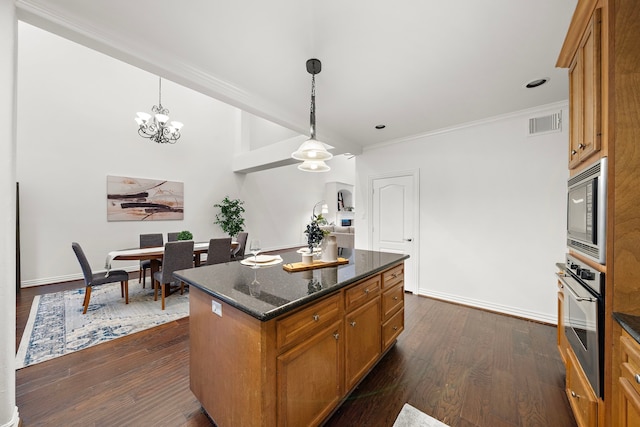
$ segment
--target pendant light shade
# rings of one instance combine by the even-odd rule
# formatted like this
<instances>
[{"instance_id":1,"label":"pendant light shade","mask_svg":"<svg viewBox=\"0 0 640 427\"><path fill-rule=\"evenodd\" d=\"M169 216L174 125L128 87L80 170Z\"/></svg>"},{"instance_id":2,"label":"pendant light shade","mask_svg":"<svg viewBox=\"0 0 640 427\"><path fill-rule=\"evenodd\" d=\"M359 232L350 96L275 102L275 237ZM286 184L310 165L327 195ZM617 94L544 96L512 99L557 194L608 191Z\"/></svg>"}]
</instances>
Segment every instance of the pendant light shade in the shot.
<instances>
[{"instance_id":1,"label":"pendant light shade","mask_svg":"<svg viewBox=\"0 0 640 427\"><path fill-rule=\"evenodd\" d=\"M331 159L334 156L326 150L323 143L314 139L309 139L300 146L296 152L292 153L292 157L295 159L304 161L309 160L317 160L322 161Z\"/></svg>"},{"instance_id":2,"label":"pendant light shade","mask_svg":"<svg viewBox=\"0 0 640 427\"><path fill-rule=\"evenodd\" d=\"M306 64L307 71L312 75L312 88L311 97L310 120L310 138L301 145L290 157L304 162L298 166L299 170L314 172L323 172L331 169L323 162L332 158L333 156L326 148L324 144L316 139L315 133L315 75L321 71L321 62L317 59L309 59Z\"/></svg>"},{"instance_id":3,"label":"pendant light shade","mask_svg":"<svg viewBox=\"0 0 640 427\"><path fill-rule=\"evenodd\" d=\"M330 168L324 161L318 160L306 160L298 166L298 169L307 172L325 172L330 170Z\"/></svg>"}]
</instances>

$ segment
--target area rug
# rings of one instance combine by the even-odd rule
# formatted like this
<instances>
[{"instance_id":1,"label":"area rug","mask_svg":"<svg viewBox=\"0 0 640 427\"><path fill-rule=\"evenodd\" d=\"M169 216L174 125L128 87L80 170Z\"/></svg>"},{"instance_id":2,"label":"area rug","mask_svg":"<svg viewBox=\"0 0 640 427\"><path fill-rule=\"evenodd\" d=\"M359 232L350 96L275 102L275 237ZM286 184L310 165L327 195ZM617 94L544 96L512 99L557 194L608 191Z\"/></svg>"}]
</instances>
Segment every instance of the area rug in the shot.
<instances>
[{"instance_id":1,"label":"area rug","mask_svg":"<svg viewBox=\"0 0 640 427\"><path fill-rule=\"evenodd\" d=\"M435 419L415 408L407 403L405 403L402 409L392 427L448 427L447 425Z\"/></svg>"},{"instance_id":2,"label":"area rug","mask_svg":"<svg viewBox=\"0 0 640 427\"><path fill-rule=\"evenodd\" d=\"M153 301L153 290L130 282L129 291L129 305L121 296L120 283L115 283L99 286L92 290L90 302L86 315L82 314L85 288L40 295L34 298L30 314L16 357L16 369L25 367L140 331L175 320L189 315L188 292L182 295L178 292L165 299L167 309L161 310L160 296L157 301Z\"/></svg>"}]
</instances>

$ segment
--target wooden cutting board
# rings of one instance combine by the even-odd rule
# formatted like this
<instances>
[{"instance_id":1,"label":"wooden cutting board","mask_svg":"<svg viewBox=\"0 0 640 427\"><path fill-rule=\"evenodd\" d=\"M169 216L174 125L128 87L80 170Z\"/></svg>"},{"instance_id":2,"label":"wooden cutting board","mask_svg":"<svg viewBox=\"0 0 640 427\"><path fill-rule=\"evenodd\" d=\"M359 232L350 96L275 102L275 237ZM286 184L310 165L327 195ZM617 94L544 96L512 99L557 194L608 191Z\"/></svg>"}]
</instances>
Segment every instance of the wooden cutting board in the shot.
<instances>
[{"instance_id":1,"label":"wooden cutting board","mask_svg":"<svg viewBox=\"0 0 640 427\"><path fill-rule=\"evenodd\" d=\"M290 272L294 272L310 270L320 268L335 266L339 265L348 264L349 260L344 258L339 257L336 261L330 262L326 262L318 260L315 261L311 264L304 264L301 262L283 264L283 270Z\"/></svg>"}]
</instances>

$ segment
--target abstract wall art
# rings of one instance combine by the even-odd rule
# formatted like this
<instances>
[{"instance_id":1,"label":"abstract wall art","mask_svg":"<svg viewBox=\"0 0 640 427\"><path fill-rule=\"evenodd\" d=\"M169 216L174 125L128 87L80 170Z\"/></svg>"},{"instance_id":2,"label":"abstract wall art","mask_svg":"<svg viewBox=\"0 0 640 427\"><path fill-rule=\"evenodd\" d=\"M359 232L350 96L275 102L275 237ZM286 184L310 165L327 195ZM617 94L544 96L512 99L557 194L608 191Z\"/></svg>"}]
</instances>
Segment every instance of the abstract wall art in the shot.
<instances>
[{"instance_id":1,"label":"abstract wall art","mask_svg":"<svg viewBox=\"0 0 640 427\"><path fill-rule=\"evenodd\" d=\"M115 176L107 176L107 221L144 221L167 220L184 220L184 183L164 180Z\"/></svg>"}]
</instances>

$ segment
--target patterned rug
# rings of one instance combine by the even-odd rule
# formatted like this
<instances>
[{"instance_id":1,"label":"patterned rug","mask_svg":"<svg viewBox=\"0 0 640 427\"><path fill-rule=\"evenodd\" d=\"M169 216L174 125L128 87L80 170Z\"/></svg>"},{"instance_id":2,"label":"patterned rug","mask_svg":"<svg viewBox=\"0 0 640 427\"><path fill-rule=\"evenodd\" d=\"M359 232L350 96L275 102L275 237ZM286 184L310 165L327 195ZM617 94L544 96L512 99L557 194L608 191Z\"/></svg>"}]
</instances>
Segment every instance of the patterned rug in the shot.
<instances>
[{"instance_id":1,"label":"patterned rug","mask_svg":"<svg viewBox=\"0 0 640 427\"><path fill-rule=\"evenodd\" d=\"M393 425L393 427L448 427L447 425L435 419L415 408L407 403L405 403L401 411Z\"/></svg>"},{"instance_id":2,"label":"patterned rug","mask_svg":"<svg viewBox=\"0 0 640 427\"><path fill-rule=\"evenodd\" d=\"M16 357L16 369L18 369L57 357L184 317L189 316L188 291L182 295L178 292L166 298L166 309L161 311L160 296L157 301L153 301L153 290L149 287L144 289L134 281L130 281L129 294L129 305L121 298L120 283L102 285L92 290L90 303L86 315L82 314L85 288L35 296L29 318Z\"/></svg>"}]
</instances>

